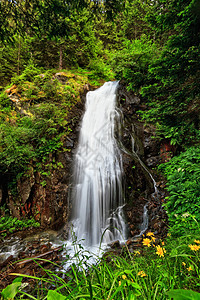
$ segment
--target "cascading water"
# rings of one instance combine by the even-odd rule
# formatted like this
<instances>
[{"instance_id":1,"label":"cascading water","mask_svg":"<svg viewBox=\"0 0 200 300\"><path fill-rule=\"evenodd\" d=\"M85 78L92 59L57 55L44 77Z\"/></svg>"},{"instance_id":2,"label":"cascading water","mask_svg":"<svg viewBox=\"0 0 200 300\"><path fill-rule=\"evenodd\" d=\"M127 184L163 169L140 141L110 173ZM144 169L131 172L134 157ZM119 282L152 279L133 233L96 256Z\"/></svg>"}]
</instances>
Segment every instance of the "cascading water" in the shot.
<instances>
[{"instance_id":1,"label":"cascading water","mask_svg":"<svg viewBox=\"0 0 200 300\"><path fill-rule=\"evenodd\" d=\"M59 235L50 234L49 239L54 248L61 246L63 247L63 257L68 254L69 258L63 265L63 269L67 270L71 266L72 262L77 263L81 260L83 264L87 259L85 266L96 262L98 256L100 256L106 247L107 243L113 240L122 240L126 238L126 226L124 221L122 207L123 209L124 200L122 194L122 167L121 154L116 141L115 136L116 126L119 122L120 116L115 107L116 103L116 91L118 86L118 82L107 82L100 88L94 91L87 93L86 109L82 123L78 147L75 159L74 176L74 183L72 196L73 214L73 236L67 240L63 236L63 232ZM2 260L4 260L11 255L17 255L18 252L26 248L26 240L15 239L8 241L8 245L2 249L3 253ZM78 240L73 238L74 233ZM36 237L37 242L40 238ZM32 240L35 241L35 236Z\"/></svg>"},{"instance_id":2,"label":"cascading water","mask_svg":"<svg viewBox=\"0 0 200 300\"><path fill-rule=\"evenodd\" d=\"M85 245L94 245L99 244L101 240L106 243L112 240L125 238L125 225L123 217L122 208L124 203L122 195L122 168L121 155L115 137L115 124L119 119L119 115L115 109L116 101L116 93L118 82L107 82L97 90L88 92L86 100L86 110L82 122L78 147L75 159L74 178L74 187L72 195L74 233L79 240L83 238Z\"/></svg>"}]
</instances>

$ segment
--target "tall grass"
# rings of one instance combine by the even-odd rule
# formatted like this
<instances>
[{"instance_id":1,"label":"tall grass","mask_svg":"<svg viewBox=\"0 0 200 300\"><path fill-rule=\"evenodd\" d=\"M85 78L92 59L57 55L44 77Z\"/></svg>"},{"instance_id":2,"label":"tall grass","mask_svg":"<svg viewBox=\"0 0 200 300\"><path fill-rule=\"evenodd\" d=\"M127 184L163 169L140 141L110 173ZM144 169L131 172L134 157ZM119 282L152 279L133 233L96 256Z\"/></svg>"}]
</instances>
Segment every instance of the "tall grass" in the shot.
<instances>
[{"instance_id":1,"label":"tall grass","mask_svg":"<svg viewBox=\"0 0 200 300\"><path fill-rule=\"evenodd\" d=\"M120 256L111 251L107 253L96 265L90 265L88 261L90 253L81 254L81 246L76 245L76 255L77 263L72 263L68 271L52 271L42 267L40 258L34 261L45 271L44 277L30 276L19 274L11 274L19 277L10 285L2 291L2 295L3 299L37 299L43 300L85 299L120 299L124 299L128 300L139 299L157 300L162 299L200 299L200 277L199 268L200 236L188 235L183 236L178 239L168 237L165 242L156 239L152 233L147 233L142 242L143 246L139 249L131 251L125 246ZM34 285L28 282L30 279L34 280ZM12 291L12 297L8 294ZM24 292L28 288L28 292Z\"/></svg>"}]
</instances>

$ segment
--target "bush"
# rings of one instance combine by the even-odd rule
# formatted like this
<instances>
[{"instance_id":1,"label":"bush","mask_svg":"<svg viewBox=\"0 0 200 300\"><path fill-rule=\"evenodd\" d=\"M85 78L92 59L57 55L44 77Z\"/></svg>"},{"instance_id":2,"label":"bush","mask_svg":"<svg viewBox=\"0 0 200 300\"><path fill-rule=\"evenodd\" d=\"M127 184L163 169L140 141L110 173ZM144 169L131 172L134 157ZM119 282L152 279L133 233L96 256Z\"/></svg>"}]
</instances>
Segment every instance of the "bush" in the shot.
<instances>
[{"instance_id":1,"label":"bush","mask_svg":"<svg viewBox=\"0 0 200 300\"><path fill-rule=\"evenodd\" d=\"M168 214L170 226L171 226L170 230L174 235L179 236L187 230L195 231L198 230L197 222L200 223L200 157L200 149L197 145L197 147L192 147L178 156L173 158L168 162L159 166L159 170L163 171L166 176L167 180L167 189L169 193L169 196L165 205Z\"/></svg>"},{"instance_id":2,"label":"bush","mask_svg":"<svg viewBox=\"0 0 200 300\"><path fill-rule=\"evenodd\" d=\"M39 223L34 220L34 218L18 220L15 216L14 218L10 216L0 217L0 233L2 230L2 234L1 232L0 236L5 237L8 233L12 233L23 229L25 228L34 227L39 227L40 225Z\"/></svg>"},{"instance_id":3,"label":"bush","mask_svg":"<svg viewBox=\"0 0 200 300\"><path fill-rule=\"evenodd\" d=\"M139 92L140 88L146 83L149 63L151 60L151 62L155 59L159 52L159 48L155 43L148 39L146 35L142 35L140 39L136 39L132 41L127 40L123 42L123 49L119 51L115 51L112 55L111 64L115 72L118 79L124 78L128 84L129 89L135 92Z\"/></svg>"}]
</instances>

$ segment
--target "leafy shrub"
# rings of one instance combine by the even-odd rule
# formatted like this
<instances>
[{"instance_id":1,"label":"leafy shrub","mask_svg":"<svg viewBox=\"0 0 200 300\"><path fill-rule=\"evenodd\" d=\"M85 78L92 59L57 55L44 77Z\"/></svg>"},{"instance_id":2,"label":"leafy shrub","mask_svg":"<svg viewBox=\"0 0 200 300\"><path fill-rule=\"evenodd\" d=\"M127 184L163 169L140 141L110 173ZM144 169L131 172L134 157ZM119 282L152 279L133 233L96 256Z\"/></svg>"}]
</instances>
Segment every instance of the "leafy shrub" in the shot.
<instances>
[{"instance_id":1,"label":"leafy shrub","mask_svg":"<svg viewBox=\"0 0 200 300\"><path fill-rule=\"evenodd\" d=\"M19 84L20 82L27 81L32 81L33 77L41 73L42 71L42 69L41 68L37 68L30 59L29 63L22 73L21 75L17 75L11 79L13 84Z\"/></svg>"},{"instance_id":2,"label":"leafy shrub","mask_svg":"<svg viewBox=\"0 0 200 300\"><path fill-rule=\"evenodd\" d=\"M0 166L1 172L5 172L9 171L14 172L18 172L28 166L30 160L35 157L34 148L31 142L35 135L35 131L31 128L22 127L14 126L8 123L0 124Z\"/></svg>"},{"instance_id":3,"label":"leafy shrub","mask_svg":"<svg viewBox=\"0 0 200 300\"><path fill-rule=\"evenodd\" d=\"M2 230L1 236L4 237L9 233L13 233L13 232L21 230L25 228L32 227L39 227L40 225L39 223L34 220L34 218L18 220L16 217L14 218L10 216L0 217L0 233ZM6 233L5 231L6 229Z\"/></svg>"},{"instance_id":4,"label":"leafy shrub","mask_svg":"<svg viewBox=\"0 0 200 300\"><path fill-rule=\"evenodd\" d=\"M99 60L92 60L89 65L88 67L91 72L88 76L91 79L96 79L100 78L105 80L106 81L114 79L114 74L111 69L109 65L108 65L101 59L97 59Z\"/></svg>"},{"instance_id":5,"label":"leafy shrub","mask_svg":"<svg viewBox=\"0 0 200 300\"><path fill-rule=\"evenodd\" d=\"M34 163L35 160L44 161L48 158L49 154L56 151L61 148L63 144L62 139L64 135L68 134L71 130L68 125L68 111L80 100L79 92L81 88L87 81L86 75L75 75L69 71L63 72L66 78L67 84L63 84L56 79L54 75L56 70L47 71L45 74L38 75L40 70L31 63L21 75L14 78L12 83L17 84L16 90L19 101L19 107L16 107L6 93L2 92L0 95L0 107L1 111L0 116L0 168L3 173L9 172L16 175L27 169L28 165ZM25 114L18 109L25 110Z\"/></svg>"},{"instance_id":6,"label":"leafy shrub","mask_svg":"<svg viewBox=\"0 0 200 300\"><path fill-rule=\"evenodd\" d=\"M171 228L171 232L175 235L179 236L185 232L185 230L189 229L195 231L198 229L197 222L200 223L200 155L200 147L191 147L186 151L182 153L178 156L173 158L168 162L159 166L159 170L162 170L166 176L167 180L167 189L169 193L169 196L165 205L168 215Z\"/></svg>"},{"instance_id":7,"label":"leafy shrub","mask_svg":"<svg viewBox=\"0 0 200 300\"><path fill-rule=\"evenodd\" d=\"M142 86L143 86L147 79L147 74L148 70L149 62L154 60L158 54L159 50L158 45L148 39L147 35L142 35L140 39L136 39L132 41L126 39L123 43L123 49L119 51L115 51L112 56L111 64L115 72L118 79L124 78L128 84L129 89L138 92Z\"/></svg>"}]
</instances>

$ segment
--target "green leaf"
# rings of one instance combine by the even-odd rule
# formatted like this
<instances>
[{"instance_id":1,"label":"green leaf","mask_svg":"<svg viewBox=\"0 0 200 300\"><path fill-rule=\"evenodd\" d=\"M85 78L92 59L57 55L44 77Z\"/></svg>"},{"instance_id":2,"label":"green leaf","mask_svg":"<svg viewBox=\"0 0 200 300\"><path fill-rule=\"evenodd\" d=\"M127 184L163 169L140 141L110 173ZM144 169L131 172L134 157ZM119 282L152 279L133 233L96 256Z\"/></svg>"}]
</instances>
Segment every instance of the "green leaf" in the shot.
<instances>
[{"instance_id":1,"label":"green leaf","mask_svg":"<svg viewBox=\"0 0 200 300\"><path fill-rule=\"evenodd\" d=\"M177 289L176 290L172 290L167 293L169 296L170 297L174 299L172 300L199 300L200 298L200 293L195 292L191 290Z\"/></svg>"},{"instance_id":2,"label":"green leaf","mask_svg":"<svg viewBox=\"0 0 200 300\"><path fill-rule=\"evenodd\" d=\"M20 279L15 279L15 282L13 282L13 283L9 285L4 289L3 290L1 294L4 297L2 298L8 300L10 299L14 299L14 298L18 292L18 289L21 285L22 278L19 282L19 280ZM17 283L16 280L17 280L18 280Z\"/></svg>"},{"instance_id":3,"label":"green leaf","mask_svg":"<svg viewBox=\"0 0 200 300\"><path fill-rule=\"evenodd\" d=\"M64 296L55 291L51 290L49 290L47 296L47 300L65 300L66 298L66 296Z\"/></svg>"},{"instance_id":4,"label":"green leaf","mask_svg":"<svg viewBox=\"0 0 200 300\"><path fill-rule=\"evenodd\" d=\"M135 300L136 299L134 294L130 291L128 295L128 300Z\"/></svg>"},{"instance_id":5,"label":"green leaf","mask_svg":"<svg viewBox=\"0 0 200 300\"><path fill-rule=\"evenodd\" d=\"M21 284L23 277L18 277L14 279L13 282L13 283L20 282Z\"/></svg>"}]
</instances>

